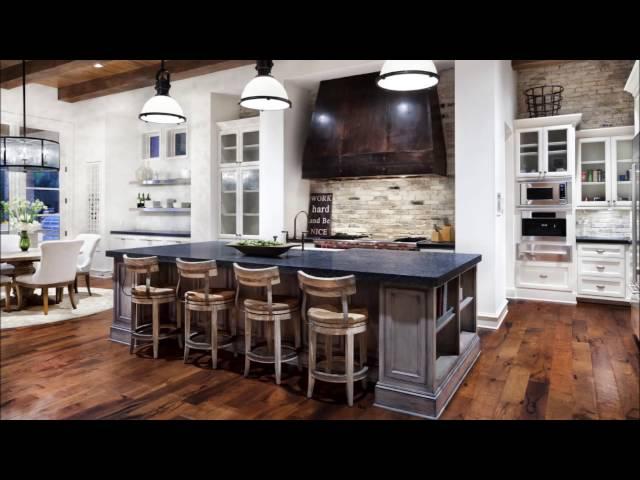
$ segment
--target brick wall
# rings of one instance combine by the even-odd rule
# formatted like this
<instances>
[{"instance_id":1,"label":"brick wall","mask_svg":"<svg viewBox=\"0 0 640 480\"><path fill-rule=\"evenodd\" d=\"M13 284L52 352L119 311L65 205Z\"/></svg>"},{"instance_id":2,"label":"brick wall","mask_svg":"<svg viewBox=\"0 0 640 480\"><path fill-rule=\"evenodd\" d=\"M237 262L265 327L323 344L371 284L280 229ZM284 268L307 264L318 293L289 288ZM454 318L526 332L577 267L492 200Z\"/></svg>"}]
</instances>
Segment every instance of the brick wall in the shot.
<instances>
[{"instance_id":1,"label":"brick wall","mask_svg":"<svg viewBox=\"0 0 640 480\"><path fill-rule=\"evenodd\" d=\"M522 69L518 71L518 118L527 118L528 114L524 92L528 88L540 85L558 84L564 86L563 97L559 114L583 113L580 129L633 125L633 97L623 90L635 60L582 60L565 62L561 64Z\"/></svg>"},{"instance_id":2,"label":"brick wall","mask_svg":"<svg viewBox=\"0 0 640 480\"><path fill-rule=\"evenodd\" d=\"M612 210L603 209L601 210L576 210L576 235L593 236L631 236L631 227L630 210Z\"/></svg>"},{"instance_id":3,"label":"brick wall","mask_svg":"<svg viewBox=\"0 0 640 480\"><path fill-rule=\"evenodd\" d=\"M434 223L442 225L444 216L454 225L455 206L454 195L455 152L454 147L454 68L440 71L440 80L437 86L442 118L447 156L447 178L433 175L420 177L381 179L376 178L352 180L311 181L311 193L333 193L332 233L367 233L377 238L390 238L411 235L425 236L430 238Z\"/></svg>"}]
</instances>

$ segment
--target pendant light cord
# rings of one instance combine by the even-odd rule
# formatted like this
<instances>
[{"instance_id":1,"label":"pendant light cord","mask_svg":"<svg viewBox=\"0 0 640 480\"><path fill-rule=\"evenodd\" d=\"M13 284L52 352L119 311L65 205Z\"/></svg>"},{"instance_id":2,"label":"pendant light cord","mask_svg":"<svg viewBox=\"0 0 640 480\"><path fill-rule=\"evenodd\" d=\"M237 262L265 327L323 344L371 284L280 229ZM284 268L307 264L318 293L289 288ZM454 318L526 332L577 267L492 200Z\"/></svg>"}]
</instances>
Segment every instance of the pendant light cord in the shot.
<instances>
[{"instance_id":1,"label":"pendant light cord","mask_svg":"<svg viewBox=\"0 0 640 480\"><path fill-rule=\"evenodd\" d=\"M22 69L23 91L23 137L26 137L27 133L26 124L26 61L22 59Z\"/></svg>"}]
</instances>

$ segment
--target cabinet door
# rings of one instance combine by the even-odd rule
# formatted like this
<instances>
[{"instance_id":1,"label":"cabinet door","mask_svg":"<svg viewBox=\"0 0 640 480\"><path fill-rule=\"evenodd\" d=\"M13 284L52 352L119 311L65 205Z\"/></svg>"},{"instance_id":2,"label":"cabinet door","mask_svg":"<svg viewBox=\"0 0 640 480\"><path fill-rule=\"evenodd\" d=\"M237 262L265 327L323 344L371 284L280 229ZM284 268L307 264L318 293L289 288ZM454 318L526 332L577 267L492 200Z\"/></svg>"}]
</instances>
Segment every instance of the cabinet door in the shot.
<instances>
[{"instance_id":1,"label":"cabinet door","mask_svg":"<svg viewBox=\"0 0 640 480\"><path fill-rule=\"evenodd\" d=\"M566 176L572 174L573 148L573 141L574 135L572 126L559 126L555 127L548 127L544 129L544 164L543 168L544 176Z\"/></svg>"},{"instance_id":2,"label":"cabinet door","mask_svg":"<svg viewBox=\"0 0 640 480\"><path fill-rule=\"evenodd\" d=\"M242 187L241 206L242 215L241 222L241 231L243 236L259 236L259 168L249 168L241 170Z\"/></svg>"},{"instance_id":3,"label":"cabinet door","mask_svg":"<svg viewBox=\"0 0 640 480\"><path fill-rule=\"evenodd\" d=\"M611 195L612 205L620 207L629 207L631 204L631 195L632 191L631 186L630 172L632 164L632 136L614 137L611 140L611 160L610 165L611 177Z\"/></svg>"},{"instance_id":4,"label":"cabinet door","mask_svg":"<svg viewBox=\"0 0 640 480\"><path fill-rule=\"evenodd\" d=\"M238 228L237 209L238 194L237 169L224 169L221 171L220 198L220 236L234 236L239 232Z\"/></svg>"},{"instance_id":5,"label":"cabinet door","mask_svg":"<svg viewBox=\"0 0 640 480\"><path fill-rule=\"evenodd\" d=\"M220 155L219 153L220 164L234 164L239 161L238 156L238 137L237 133L233 132L229 133L221 133L219 142L220 146Z\"/></svg>"},{"instance_id":6,"label":"cabinet door","mask_svg":"<svg viewBox=\"0 0 640 480\"><path fill-rule=\"evenodd\" d=\"M242 155L240 161L244 164L256 164L260 161L259 154L259 130L251 130L249 131L245 131L241 133L242 145Z\"/></svg>"},{"instance_id":7,"label":"cabinet door","mask_svg":"<svg viewBox=\"0 0 640 480\"><path fill-rule=\"evenodd\" d=\"M518 130L516 138L517 174L520 177L540 177L542 170L542 129L528 129Z\"/></svg>"},{"instance_id":8,"label":"cabinet door","mask_svg":"<svg viewBox=\"0 0 640 480\"><path fill-rule=\"evenodd\" d=\"M606 137L580 139L579 143L578 164L578 177L577 181L579 200L578 204L582 206L607 206L610 202L611 197L610 184L607 179L609 175L610 139Z\"/></svg>"}]
</instances>

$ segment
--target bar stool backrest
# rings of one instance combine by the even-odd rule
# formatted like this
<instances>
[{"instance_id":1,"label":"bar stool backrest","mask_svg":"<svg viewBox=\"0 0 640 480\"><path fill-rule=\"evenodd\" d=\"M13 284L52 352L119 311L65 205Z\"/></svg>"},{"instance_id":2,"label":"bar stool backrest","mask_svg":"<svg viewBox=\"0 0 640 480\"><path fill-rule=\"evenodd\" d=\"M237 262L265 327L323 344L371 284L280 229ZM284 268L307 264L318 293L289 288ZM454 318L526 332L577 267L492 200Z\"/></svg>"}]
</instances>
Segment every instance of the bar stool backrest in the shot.
<instances>
[{"instance_id":1,"label":"bar stool backrest","mask_svg":"<svg viewBox=\"0 0 640 480\"><path fill-rule=\"evenodd\" d=\"M335 277L329 278L317 277L307 274L302 271L298 271L299 288L303 291L303 298L302 311L306 313L306 309L308 296L322 297L327 298L340 298L345 322L348 320L348 309L349 297L356 293L356 280L354 275L350 275L341 277Z\"/></svg>"},{"instance_id":2,"label":"bar stool backrest","mask_svg":"<svg viewBox=\"0 0 640 480\"><path fill-rule=\"evenodd\" d=\"M240 291L242 286L265 288L267 292L268 311L272 312L272 286L280 283L280 279L279 270L277 266L255 269L244 268L234 262L234 274L236 282L236 307L243 308L239 303Z\"/></svg>"},{"instance_id":3,"label":"bar stool backrest","mask_svg":"<svg viewBox=\"0 0 640 480\"><path fill-rule=\"evenodd\" d=\"M133 285L134 287L138 285L138 275L142 274L145 275L145 281L146 293L150 294L151 278L151 273L158 272L159 270L158 256L132 258L125 255L122 257L127 271L132 272L134 276L134 280Z\"/></svg>"},{"instance_id":4,"label":"bar stool backrest","mask_svg":"<svg viewBox=\"0 0 640 480\"><path fill-rule=\"evenodd\" d=\"M179 292L180 288L180 282L183 277L193 279L204 280L204 290L205 302L209 302L210 278L217 276L217 265L215 260L199 261L193 262L185 261L180 258L176 259L176 264L179 275L178 285L175 292Z\"/></svg>"}]
</instances>

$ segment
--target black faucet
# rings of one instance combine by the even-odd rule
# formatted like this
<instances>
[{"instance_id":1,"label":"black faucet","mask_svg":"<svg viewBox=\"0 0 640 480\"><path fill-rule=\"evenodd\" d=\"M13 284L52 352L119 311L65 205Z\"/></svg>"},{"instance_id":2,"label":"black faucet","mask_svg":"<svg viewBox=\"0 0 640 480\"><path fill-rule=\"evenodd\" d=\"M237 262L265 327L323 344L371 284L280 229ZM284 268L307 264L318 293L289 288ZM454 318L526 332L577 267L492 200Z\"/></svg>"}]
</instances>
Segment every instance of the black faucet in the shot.
<instances>
[{"instance_id":1,"label":"black faucet","mask_svg":"<svg viewBox=\"0 0 640 480\"><path fill-rule=\"evenodd\" d=\"M304 213L306 215L307 219L307 227L308 225L308 212L301 210L295 215L294 220L293 226L294 226L293 240L295 241L297 240L296 225L297 221L297 217L302 213Z\"/></svg>"}]
</instances>

